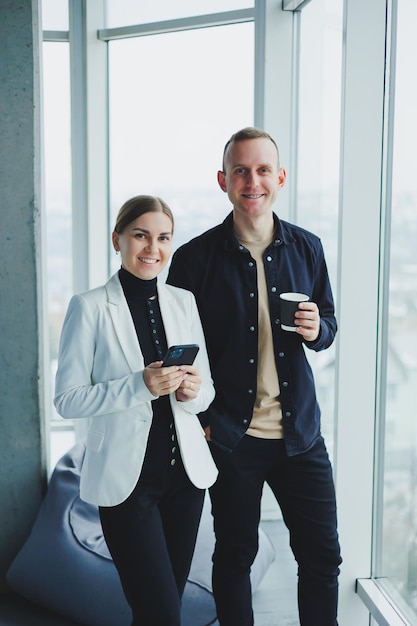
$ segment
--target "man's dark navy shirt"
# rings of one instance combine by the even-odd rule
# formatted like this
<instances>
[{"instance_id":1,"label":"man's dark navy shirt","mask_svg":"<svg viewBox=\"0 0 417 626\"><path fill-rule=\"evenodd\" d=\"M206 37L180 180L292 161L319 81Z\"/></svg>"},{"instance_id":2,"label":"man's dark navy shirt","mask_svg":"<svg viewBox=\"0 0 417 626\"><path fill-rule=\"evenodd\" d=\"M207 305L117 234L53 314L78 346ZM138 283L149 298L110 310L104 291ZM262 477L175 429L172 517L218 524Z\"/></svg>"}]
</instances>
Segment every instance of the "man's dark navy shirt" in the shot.
<instances>
[{"instance_id":1,"label":"man's dark navy shirt","mask_svg":"<svg viewBox=\"0 0 417 626\"><path fill-rule=\"evenodd\" d=\"M233 232L233 214L229 213L223 223L209 230L178 249L173 256L167 282L192 291L196 298L206 339L216 396L208 410L199 416L203 425L210 424L212 442L227 450L233 450L246 431L252 418L257 388L258 334L258 300L256 263L247 249L239 243ZM321 321L319 337L313 342L303 342L307 347L317 351L327 348L332 344L337 330L332 293L321 241L317 236L301 228L281 220L274 213L275 229L274 238L263 254L276 366L279 380L284 435L287 453L292 456L303 452L313 445L320 434L320 410L316 397L313 375L305 354L302 337L297 333L282 331L280 324L280 292L299 292L307 294L318 305Z\"/></svg>"}]
</instances>

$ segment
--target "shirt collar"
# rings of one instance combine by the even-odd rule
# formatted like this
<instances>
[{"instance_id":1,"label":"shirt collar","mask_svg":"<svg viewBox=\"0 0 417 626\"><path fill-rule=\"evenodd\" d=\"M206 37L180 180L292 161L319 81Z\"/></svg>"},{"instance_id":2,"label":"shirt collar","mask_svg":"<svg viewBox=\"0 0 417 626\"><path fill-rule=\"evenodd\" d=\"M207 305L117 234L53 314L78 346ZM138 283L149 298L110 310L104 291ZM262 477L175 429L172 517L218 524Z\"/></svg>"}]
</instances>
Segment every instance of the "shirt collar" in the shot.
<instances>
[{"instance_id":1,"label":"shirt collar","mask_svg":"<svg viewBox=\"0 0 417 626\"><path fill-rule=\"evenodd\" d=\"M241 244L239 242L234 233L233 224L233 212L230 212L223 222L223 224L225 231L225 250L234 250L239 248ZM274 238L272 244L274 246L278 246L284 243L288 243L294 239L285 228L285 222L282 222L275 213L273 213L274 225L275 223Z\"/></svg>"}]
</instances>

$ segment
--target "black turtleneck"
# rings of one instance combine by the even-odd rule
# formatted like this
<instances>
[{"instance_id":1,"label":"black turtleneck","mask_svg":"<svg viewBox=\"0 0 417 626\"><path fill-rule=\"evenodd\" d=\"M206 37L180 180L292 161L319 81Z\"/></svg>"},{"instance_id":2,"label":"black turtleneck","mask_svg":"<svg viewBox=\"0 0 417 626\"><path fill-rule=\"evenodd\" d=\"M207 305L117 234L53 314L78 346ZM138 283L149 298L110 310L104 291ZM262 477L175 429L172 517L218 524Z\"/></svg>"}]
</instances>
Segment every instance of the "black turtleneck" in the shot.
<instances>
[{"instance_id":1,"label":"black turtleneck","mask_svg":"<svg viewBox=\"0 0 417 626\"><path fill-rule=\"evenodd\" d=\"M156 360L162 360L167 348L167 343L162 318L160 311L157 295L157 278L149 280L143 280L135 276L123 268L119 269L119 278L131 313L139 343L144 358L145 366Z\"/></svg>"},{"instance_id":2,"label":"black turtleneck","mask_svg":"<svg viewBox=\"0 0 417 626\"><path fill-rule=\"evenodd\" d=\"M150 280L143 280L135 276L121 267L119 271L119 277L132 317L145 365L157 360L162 360L167 348L167 342L157 294L157 278ZM177 448L175 440L176 436L171 406L168 395L164 395L152 401L153 416L142 473L153 472L171 461Z\"/></svg>"}]
</instances>

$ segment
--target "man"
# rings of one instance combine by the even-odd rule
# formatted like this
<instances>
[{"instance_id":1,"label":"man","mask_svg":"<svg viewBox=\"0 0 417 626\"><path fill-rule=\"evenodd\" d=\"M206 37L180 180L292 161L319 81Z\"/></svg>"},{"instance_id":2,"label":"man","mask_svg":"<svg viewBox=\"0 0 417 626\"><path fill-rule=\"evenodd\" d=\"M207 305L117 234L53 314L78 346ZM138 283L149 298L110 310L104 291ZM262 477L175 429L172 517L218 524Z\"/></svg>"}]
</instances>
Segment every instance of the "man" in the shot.
<instances>
[{"instance_id":1,"label":"man","mask_svg":"<svg viewBox=\"0 0 417 626\"><path fill-rule=\"evenodd\" d=\"M234 134L225 146L222 171L218 171L218 183L233 205L233 211L223 222L178 249L172 260L168 282L190 290L195 294L203 325L216 392L215 401L201 417L219 472L217 482L210 490L216 539L213 561L213 589L220 626L251 626L253 622L250 580L250 569L257 552L261 497L264 482L269 484L279 504L290 535L290 544L298 564L298 601L301 626L337 626L338 573L341 561L337 530L335 494L331 467L320 430L320 411L316 398L313 376L305 355L303 345L316 351L327 348L333 342L337 328L332 295L322 246L319 237L277 218L272 207L286 179L286 171L280 166L277 144L265 131L254 128L245 128ZM301 292L309 295L310 300L299 304L295 319L296 332L281 330L279 293Z\"/></svg>"}]
</instances>

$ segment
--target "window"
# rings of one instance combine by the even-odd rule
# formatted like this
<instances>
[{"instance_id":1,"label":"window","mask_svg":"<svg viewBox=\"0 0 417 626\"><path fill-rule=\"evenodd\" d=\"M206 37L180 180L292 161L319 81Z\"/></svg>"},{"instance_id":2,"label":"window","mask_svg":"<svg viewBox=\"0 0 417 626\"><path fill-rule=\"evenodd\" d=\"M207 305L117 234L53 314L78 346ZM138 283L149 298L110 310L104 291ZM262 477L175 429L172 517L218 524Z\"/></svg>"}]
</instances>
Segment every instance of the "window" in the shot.
<instances>
[{"instance_id":1,"label":"window","mask_svg":"<svg viewBox=\"0 0 417 626\"><path fill-rule=\"evenodd\" d=\"M155 22L163 20L170 20L193 16L250 8L254 7L254 0L181 0L175 3L165 0L159 0L152 2L132 2L132 0L107 0L107 6L106 27L111 28Z\"/></svg>"},{"instance_id":2,"label":"window","mask_svg":"<svg viewBox=\"0 0 417 626\"><path fill-rule=\"evenodd\" d=\"M174 248L222 220L231 209L227 196L217 186L217 172L221 167L223 148L230 135L241 127L253 124L254 43L253 23L239 24L112 41L109 45L110 172L111 226L120 207L129 197L142 193L161 196L172 208L176 222L174 241ZM232 70L225 68L224 61L231 47L239 62L234 64ZM117 266L118 258L113 255L113 271Z\"/></svg>"},{"instance_id":3,"label":"window","mask_svg":"<svg viewBox=\"0 0 417 626\"><path fill-rule=\"evenodd\" d=\"M109 45L109 95L111 228L118 209L128 197L140 193L159 194L172 206L176 221L174 246L178 246L195 234L222 220L230 209L228 200L218 187L216 175L221 165L223 146L231 134L239 128L253 123L254 37L253 22L111 41ZM64 37L58 41L45 41L43 59L45 174L45 200L47 235L47 267L48 317L50 333L50 381L52 397L61 328L69 300L74 291L72 253L73 226L71 188L71 118L69 42ZM75 441L74 424L59 417L51 405L51 441L50 470ZM42 0L43 28L53 36L57 30L68 29L68 3ZM236 70L231 73L222 70L225 57L231 47L240 55ZM117 259L114 254L112 271L117 270Z\"/></svg>"},{"instance_id":4,"label":"window","mask_svg":"<svg viewBox=\"0 0 417 626\"><path fill-rule=\"evenodd\" d=\"M43 97L44 161L44 178L45 196L47 289L50 356L49 354L51 392L48 396L53 397L53 389L60 334L69 299L73 293L72 272L72 218L71 195L71 169L69 47L68 42L45 42L43 46L43 69L44 91ZM73 440L70 424L59 417L51 405L51 450L50 467L54 467L55 463L70 446Z\"/></svg>"},{"instance_id":5,"label":"window","mask_svg":"<svg viewBox=\"0 0 417 626\"><path fill-rule=\"evenodd\" d=\"M334 295L336 290L338 235L339 173L341 91L343 0L316 0L306 5L300 14L299 107L298 119L297 176L296 202L294 209L294 218L299 225L319 235L322 240ZM333 448L335 344L321 353L305 350L314 371L318 397L322 412L322 430L330 454Z\"/></svg>"},{"instance_id":6,"label":"window","mask_svg":"<svg viewBox=\"0 0 417 626\"><path fill-rule=\"evenodd\" d=\"M42 10L42 29L52 31L68 31L69 27L68 0L41 0Z\"/></svg>"},{"instance_id":7,"label":"window","mask_svg":"<svg viewBox=\"0 0 417 626\"><path fill-rule=\"evenodd\" d=\"M379 488L381 517L378 521L378 536L375 575L413 623L417 620L417 468L416 464L417 438L416 408L417 402L417 189L415 148L417 137L417 123L415 115L417 108L417 87L411 77L414 71L414 60L417 54L417 44L413 27L417 19L417 7L414 0L404 0L398 4L395 75L395 102L393 150L392 197L391 219L388 225L389 255L386 286L388 297L382 359L383 393L382 409L384 420L382 441L380 483Z\"/></svg>"}]
</instances>

